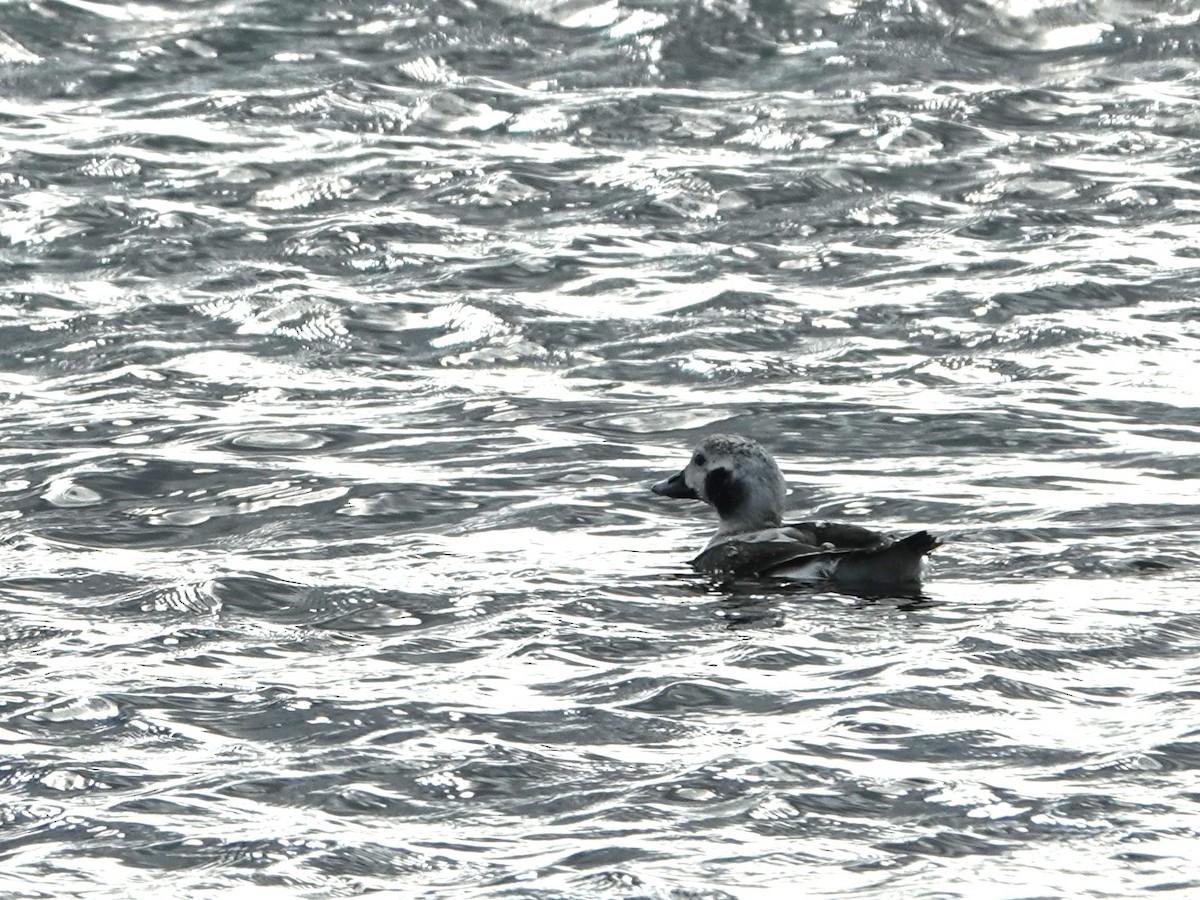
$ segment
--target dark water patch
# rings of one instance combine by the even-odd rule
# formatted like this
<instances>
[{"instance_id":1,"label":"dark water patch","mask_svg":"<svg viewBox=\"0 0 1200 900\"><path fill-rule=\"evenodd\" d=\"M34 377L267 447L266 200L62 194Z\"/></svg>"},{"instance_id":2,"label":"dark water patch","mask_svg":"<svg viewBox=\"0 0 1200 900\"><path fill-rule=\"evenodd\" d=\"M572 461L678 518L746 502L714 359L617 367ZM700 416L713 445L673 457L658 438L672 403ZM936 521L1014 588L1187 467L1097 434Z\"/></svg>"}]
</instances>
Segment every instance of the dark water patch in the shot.
<instances>
[{"instance_id":1,"label":"dark water patch","mask_svg":"<svg viewBox=\"0 0 1200 900\"><path fill-rule=\"evenodd\" d=\"M816 652L795 650L783 647L775 648L756 648L743 651L730 661L732 665L771 671L785 671L801 666L830 666L834 660L830 657Z\"/></svg>"},{"instance_id":2,"label":"dark water patch","mask_svg":"<svg viewBox=\"0 0 1200 900\"><path fill-rule=\"evenodd\" d=\"M451 639L443 638L414 636L380 652L377 656L384 661L404 666L445 665L458 664L482 657L488 652L483 648L463 646Z\"/></svg>"},{"instance_id":3,"label":"dark water patch","mask_svg":"<svg viewBox=\"0 0 1200 900\"><path fill-rule=\"evenodd\" d=\"M984 692L993 691L1003 697L1014 700L1031 701L1055 704L1066 704L1072 699L1064 692L1048 689L1036 684L992 675L982 678L977 684L964 686L970 690Z\"/></svg>"},{"instance_id":4,"label":"dark water patch","mask_svg":"<svg viewBox=\"0 0 1200 900\"><path fill-rule=\"evenodd\" d=\"M963 833L947 832L940 832L906 841L885 842L878 845L880 849L901 853L910 853L935 857L956 858L981 855L998 855L1004 853L1011 848L1005 843L990 841L978 836Z\"/></svg>"},{"instance_id":5,"label":"dark water patch","mask_svg":"<svg viewBox=\"0 0 1200 900\"><path fill-rule=\"evenodd\" d=\"M373 842L366 842L355 846L313 846L308 862L315 870L332 875L386 879L401 878L408 882L416 881L426 885L444 885L469 884L499 874L499 867L491 867L451 856L408 847L399 847Z\"/></svg>"},{"instance_id":6,"label":"dark water patch","mask_svg":"<svg viewBox=\"0 0 1200 900\"><path fill-rule=\"evenodd\" d=\"M955 760L970 769L999 764L1034 765L1061 765L1086 759L1090 754L1078 751L1014 744L999 733L981 731L916 734L902 737L883 746L872 746L871 754L897 759L940 763ZM833 759L848 759L861 758L860 751L847 747L821 747L801 741L796 741L798 752L808 752L818 757Z\"/></svg>"},{"instance_id":7,"label":"dark water patch","mask_svg":"<svg viewBox=\"0 0 1200 900\"><path fill-rule=\"evenodd\" d=\"M609 710L596 706L584 706L578 710L512 713L489 717L472 717L468 719L480 733L491 734L502 740L519 744L530 742L602 747L608 745L668 745L693 733L697 727L681 721Z\"/></svg>"},{"instance_id":8,"label":"dark water patch","mask_svg":"<svg viewBox=\"0 0 1200 900\"><path fill-rule=\"evenodd\" d=\"M940 689L931 687L900 690L890 690L884 694L871 697L863 697L870 702L877 703L884 708L894 708L941 712L959 712L982 711L983 708L965 700L960 696L956 697ZM838 677L865 680L865 676L876 674L882 670L868 670L842 674ZM855 712L872 707L860 707L845 712Z\"/></svg>"},{"instance_id":9,"label":"dark water patch","mask_svg":"<svg viewBox=\"0 0 1200 900\"><path fill-rule=\"evenodd\" d=\"M308 846L302 841L291 842L287 838L248 840L236 840L213 838L165 838L129 848L122 856L122 861L139 868L173 871L215 867L248 870L262 870L289 860L303 859L318 847Z\"/></svg>"},{"instance_id":10,"label":"dark water patch","mask_svg":"<svg viewBox=\"0 0 1200 900\"><path fill-rule=\"evenodd\" d=\"M666 715L691 711L707 711L716 708L737 708L747 712L760 712L778 709L780 697L735 690L723 685L692 681L668 684L644 699L625 705L627 709Z\"/></svg>"},{"instance_id":11,"label":"dark water patch","mask_svg":"<svg viewBox=\"0 0 1200 900\"><path fill-rule=\"evenodd\" d=\"M1069 657L1064 658L1064 654L1037 648L1004 648L998 652L979 654L974 654L975 658L988 664L1021 671L1069 671L1078 667Z\"/></svg>"}]
</instances>

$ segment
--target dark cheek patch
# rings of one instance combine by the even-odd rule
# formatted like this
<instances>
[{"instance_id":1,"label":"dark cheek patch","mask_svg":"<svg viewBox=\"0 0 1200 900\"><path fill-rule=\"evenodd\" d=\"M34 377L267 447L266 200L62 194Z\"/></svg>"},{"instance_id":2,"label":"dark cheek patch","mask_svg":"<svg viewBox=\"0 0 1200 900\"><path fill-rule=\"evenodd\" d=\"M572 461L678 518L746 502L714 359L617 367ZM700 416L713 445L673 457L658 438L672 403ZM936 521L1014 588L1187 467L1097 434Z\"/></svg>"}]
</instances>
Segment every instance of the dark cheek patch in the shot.
<instances>
[{"instance_id":1,"label":"dark cheek patch","mask_svg":"<svg viewBox=\"0 0 1200 900\"><path fill-rule=\"evenodd\" d=\"M745 496L744 487L735 481L730 470L723 468L717 468L708 473L705 480L705 492L707 497L722 518L729 517L741 506Z\"/></svg>"}]
</instances>

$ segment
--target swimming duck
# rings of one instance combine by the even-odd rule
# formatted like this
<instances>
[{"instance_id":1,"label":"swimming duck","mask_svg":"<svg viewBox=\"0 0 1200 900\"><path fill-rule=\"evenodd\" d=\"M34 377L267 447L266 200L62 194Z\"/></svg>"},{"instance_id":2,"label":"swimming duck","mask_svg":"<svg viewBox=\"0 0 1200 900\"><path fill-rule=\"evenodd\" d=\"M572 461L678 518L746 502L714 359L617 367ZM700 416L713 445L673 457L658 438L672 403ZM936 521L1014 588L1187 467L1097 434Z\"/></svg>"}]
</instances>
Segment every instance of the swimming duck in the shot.
<instances>
[{"instance_id":1,"label":"swimming duck","mask_svg":"<svg viewBox=\"0 0 1200 900\"><path fill-rule=\"evenodd\" d=\"M702 500L715 508L720 519L717 532L691 564L699 572L727 579L740 577L777 578L806 582L827 582L856 591L909 590L920 587L922 558L940 543L924 529L897 540L859 526L827 522L781 523L787 483L772 456L756 442L740 436L717 434L702 439L684 470L652 486L653 492L664 497Z\"/></svg>"}]
</instances>

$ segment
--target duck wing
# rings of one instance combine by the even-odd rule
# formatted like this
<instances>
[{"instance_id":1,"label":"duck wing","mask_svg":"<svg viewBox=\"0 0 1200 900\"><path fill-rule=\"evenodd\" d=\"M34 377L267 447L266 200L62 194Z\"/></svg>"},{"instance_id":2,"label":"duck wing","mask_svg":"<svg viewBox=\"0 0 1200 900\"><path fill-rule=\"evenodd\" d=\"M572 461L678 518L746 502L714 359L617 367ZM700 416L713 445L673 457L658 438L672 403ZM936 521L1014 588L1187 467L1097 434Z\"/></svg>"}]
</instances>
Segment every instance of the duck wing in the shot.
<instances>
[{"instance_id":1,"label":"duck wing","mask_svg":"<svg viewBox=\"0 0 1200 900\"><path fill-rule=\"evenodd\" d=\"M919 531L897 540L886 540L871 546L827 550L804 557L782 561L761 572L763 576L802 581L832 580L840 586L871 594L892 589L919 588L921 581L922 558L941 543L926 531Z\"/></svg>"},{"instance_id":2,"label":"duck wing","mask_svg":"<svg viewBox=\"0 0 1200 900\"><path fill-rule=\"evenodd\" d=\"M704 574L731 577L757 577L771 570L808 557L828 555L829 551L818 546L802 541L787 533L787 529L774 529L759 535L729 538L705 548L691 563L695 570Z\"/></svg>"},{"instance_id":3,"label":"duck wing","mask_svg":"<svg viewBox=\"0 0 1200 900\"><path fill-rule=\"evenodd\" d=\"M856 525L832 522L803 522L784 524L783 530L794 533L798 541L820 548L846 549L874 547L889 544L891 539L882 534Z\"/></svg>"}]
</instances>

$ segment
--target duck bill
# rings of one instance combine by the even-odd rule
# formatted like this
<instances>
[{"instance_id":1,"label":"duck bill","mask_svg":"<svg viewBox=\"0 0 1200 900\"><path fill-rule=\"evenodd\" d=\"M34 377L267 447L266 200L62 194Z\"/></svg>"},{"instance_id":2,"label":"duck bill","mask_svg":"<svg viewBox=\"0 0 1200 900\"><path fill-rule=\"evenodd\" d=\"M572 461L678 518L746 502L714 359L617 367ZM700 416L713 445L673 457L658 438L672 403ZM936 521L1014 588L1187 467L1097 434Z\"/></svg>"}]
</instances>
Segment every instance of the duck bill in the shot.
<instances>
[{"instance_id":1,"label":"duck bill","mask_svg":"<svg viewBox=\"0 0 1200 900\"><path fill-rule=\"evenodd\" d=\"M700 499L698 494L686 482L682 471L667 479L653 485L651 489L654 493L665 497L681 499Z\"/></svg>"}]
</instances>

